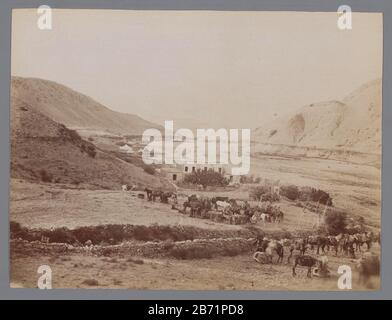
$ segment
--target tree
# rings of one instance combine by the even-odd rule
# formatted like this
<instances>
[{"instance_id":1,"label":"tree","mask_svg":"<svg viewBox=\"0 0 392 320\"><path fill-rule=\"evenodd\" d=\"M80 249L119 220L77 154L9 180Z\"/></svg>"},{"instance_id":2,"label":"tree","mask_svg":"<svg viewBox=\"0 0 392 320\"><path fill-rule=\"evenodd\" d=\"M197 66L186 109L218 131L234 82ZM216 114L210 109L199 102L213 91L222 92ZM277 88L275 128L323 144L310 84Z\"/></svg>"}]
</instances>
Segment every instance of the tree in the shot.
<instances>
[{"instance_id":1,"label":"tree","mask_svg":"<svg viewBox=\"0 0 392 320\"><path fill-rule=\"evenodd\" d=\"M347 215L345 212L341 211L330 211L330 212L326 214L325 220L325 224L328 234L335 235L337 235L346 231L347 223Z\"/></svg>"},{"instance_id":2,"label":"tree","mask_svg":"<svg viewBox=\"0 0 392 320\"><path fill-rule=\"evenodd\" d=\"M252 188L251 187L249 195L251 199L259 201L262 200L263 195L265 195L269 193L270 192L270 188L266 186L257 186Z\"/></svg>"},{"instance_id":3,"label":"tree","mask_svg":"<svg viewBox=\"0 0 392 320\"><path fill-rule=\"evenodd\" d=\"M280 194L293 201L298 199L300 195L300 192L298 187L294 185L289 185L285 186L282 186L280 189Z\"/></svg>"},{"instance_id":4,"label":"tree","mask_svg":"<svg viewBox=\"0 0 392 320\"><path fill-rule=\"evenodd\" d=\"M228 185L228 181L224 176L224 175L211 169L207 170L202 170L198 170L193 172L189 174L184 177L184 182L197 185L202 185L204 189L207 186L224 186Z\"/></svg>"}]
</instances>

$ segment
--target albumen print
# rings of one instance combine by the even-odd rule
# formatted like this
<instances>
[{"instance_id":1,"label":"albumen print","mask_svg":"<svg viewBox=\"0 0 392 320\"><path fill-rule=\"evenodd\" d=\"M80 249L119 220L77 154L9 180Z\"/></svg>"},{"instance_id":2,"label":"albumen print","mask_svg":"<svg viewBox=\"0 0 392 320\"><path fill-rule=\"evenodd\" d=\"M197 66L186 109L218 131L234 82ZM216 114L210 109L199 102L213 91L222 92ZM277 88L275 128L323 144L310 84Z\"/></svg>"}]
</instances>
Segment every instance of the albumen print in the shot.
<instances>
[{"instance_id":1,"label":"albumen print","mask_svg":"<svg viewBox=\"0 0 392 320\"><path fill-rule=\"evenodd\" d=\"M152 290L200 290L305 291L380 290L381 212L382 92L383 14L345 11L339 12L158 11L55 9L43 6L38 9L13 9L12 16L10 151L10 286L14 288L62 288Z\"/></svg>"}]
</instances>

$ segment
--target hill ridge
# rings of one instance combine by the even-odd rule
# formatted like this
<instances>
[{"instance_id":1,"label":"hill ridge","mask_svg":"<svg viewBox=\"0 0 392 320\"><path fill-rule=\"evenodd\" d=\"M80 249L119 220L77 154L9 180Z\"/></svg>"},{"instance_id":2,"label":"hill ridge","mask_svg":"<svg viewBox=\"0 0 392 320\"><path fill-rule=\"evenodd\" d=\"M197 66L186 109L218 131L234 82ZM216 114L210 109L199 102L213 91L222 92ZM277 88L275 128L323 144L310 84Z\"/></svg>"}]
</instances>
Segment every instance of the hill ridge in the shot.
<instances>
[{"instance_id":1,"label":"hill ridge","mask_svg":"<svg viewBox=\"0 0 392 320\"><path fill-rule=\"evenodd\" d=\"M381 79L375 79L362 85L340 100L331 100L314 103L303 106L289 114L277 119L263 127L258 127L254 132L253 140L259 143L304 147L315 147L323 149L340 149L350 151L357 151L365 153L381 154L381 143L382 83Z\"/></svg>"},{"instance_id":2,"label":"hill ridge","mask_svg":"<svg viewBox=\"0 0 392 320\"><path fill-rule=\"evenodd\" d=\"M89 96L54 81L37 78L27 78L16 76L12 76L11 81L11 95L17 94L20 100L25 102L38 111L46 115L53 120L63 124L70 128L86 129L95 130L117 134L133 134L140 135L145 129L152 128L162 129L162 127L146 120L137 115L115 111L100 103Z\"/></svg>"}]
</instances>

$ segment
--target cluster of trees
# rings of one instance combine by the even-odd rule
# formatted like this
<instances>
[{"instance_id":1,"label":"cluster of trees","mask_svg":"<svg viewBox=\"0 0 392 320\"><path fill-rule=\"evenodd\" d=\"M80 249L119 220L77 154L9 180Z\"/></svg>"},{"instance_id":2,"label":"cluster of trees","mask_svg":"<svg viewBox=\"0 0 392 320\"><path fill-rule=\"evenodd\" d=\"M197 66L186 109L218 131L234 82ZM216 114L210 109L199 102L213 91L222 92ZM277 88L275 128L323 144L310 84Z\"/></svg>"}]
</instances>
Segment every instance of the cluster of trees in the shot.
<instances>
[{"instance_id":1,"label":"cluster of trees","mask_svg":"<svg viewBox=\"0 0 392 320\"><path fill-rule=\"evenodd\" d=\"M250 189L249 195L252 200L261 201L269 201L273 202L281 200L280 199L280 198L276 193L272 193L270 187L262 185L260 185L254 187Z\"/></svg>"},{"instance_id":2,"label":"cluster of trees","mask_svg":"<svg viewBox=\"0 0 392 320\"><path fill-rule=\"evenodd\" d=\"M309 187L305 187L299 188L295 185L288 185L284 186L281 186L280 190L280 194L285 197L293 201L297 200L306 201L311 201L320 203L325 205L332 206L332 199L330 194L320 189L313 188Z\"/></svg>"},{"instance_id":3,"label":"cluster of trees","mask_svg":"<svg viewBox=\"0 0 392 320\"><path fill-rule=\"evenodd\" d=\"M354 234L358 232L363 232L367 230L364 218L360 216L354 217L349 217L347 213L341 210L334 209L328 211L325 217L324 223L321 227L321 232L327 234L333 235L337 235L343 233Z\"/></svg>"},{"instance_id":4,"label":"cluster of trees","mask_svg":"<svg viewBox=\"0 0 392 320\"><path fill-rule=\"evenodd\" d=\"M228 179L226 179L222 173L217 172L212 169L204 170L200 170L200 169L186 175L184 178L184 183L186 183L198 185L202 185L203 187L204 188L208 186L227 186L229 183Z\"/></svg>"},{"instance_id":5,"label":"cluster of trees","mask_svg":"<svg viewBox=\"0 0 392 320\"><path fill-rule=\"evenodd\" d=\"M324 223L324 227L327 234L333 235L337 235L341 233L345 233L347 229L347 213L343 211L340 211L335 210L328 212L325 217Z\"/></svg>"}]
</instances>

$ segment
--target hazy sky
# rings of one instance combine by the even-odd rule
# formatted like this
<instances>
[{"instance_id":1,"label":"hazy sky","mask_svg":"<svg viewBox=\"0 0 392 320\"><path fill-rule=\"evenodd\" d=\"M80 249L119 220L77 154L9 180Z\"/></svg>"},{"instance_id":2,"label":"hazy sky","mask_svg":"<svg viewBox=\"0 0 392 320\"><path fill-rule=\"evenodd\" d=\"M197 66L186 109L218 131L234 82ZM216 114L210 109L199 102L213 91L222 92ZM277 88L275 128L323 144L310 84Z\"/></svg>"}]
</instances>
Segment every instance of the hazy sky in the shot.
<instances>
[{"instance_id":1,"label":"hazy sky","mask_svg":"<svg viewBox=\"0 0 392 320\"><path fill-rule=\"evenodd\" d=\"M166 11L53 10L53 30L40 30L37 26L38 13L34 8L13 10L12 25L12 75L43 78L61 83L90 96L113 110L137 114L148 120L162 124L165 119L174 121L179 126L254 128L276 116L310 103L332 99L340 99L365 82L382 77L382 15L375 13L353 13L352 30L338 30L336 13L270 12Z\"/></svg>"}]
</instances>

